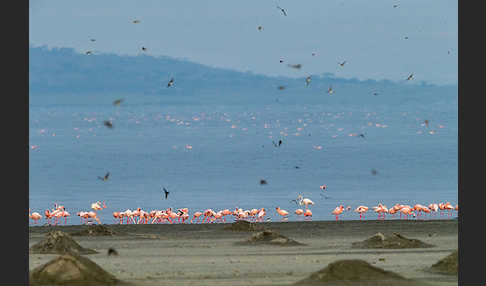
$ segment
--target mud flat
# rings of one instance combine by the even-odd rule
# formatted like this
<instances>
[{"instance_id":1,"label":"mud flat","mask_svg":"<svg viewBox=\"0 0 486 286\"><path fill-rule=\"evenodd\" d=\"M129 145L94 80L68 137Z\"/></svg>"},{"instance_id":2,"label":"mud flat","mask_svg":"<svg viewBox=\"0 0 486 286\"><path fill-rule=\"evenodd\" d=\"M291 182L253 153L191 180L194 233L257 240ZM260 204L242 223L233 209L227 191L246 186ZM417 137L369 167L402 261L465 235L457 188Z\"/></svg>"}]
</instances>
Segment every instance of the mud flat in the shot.
<instances>
[{"instance_id":1,"label":"mud flat","mask_svg":"<svg viewBox=\"0 0 486 286\"><path fill-rule=\"evenodd\" d=\"M338 260L361 260L381 269L395 273L407 279L430 285L458 285L458 276L428 271L432 266L458 248L458 220L407 221L403 220L377 221L316 221L259 223L258 225L303 244L290 247L284 247L266 244L258 245L242 245L238 243L244 241L260 230L242 231L228 231L229 224L197 224L107 225L112 232L112 235L73 235L72 238L83 247L99 252L85 256L121 281L137 285L291 285L303 280ZM353 243L368 239L378 233L398 233L406 238L417 239L435 247L390 249L386 248L352 248ZM29 247L43 240L49 231L58 230L71 234L87 232L88 226L82 225L66 226L35 226L29 228ZM29 269L31 270L56 258L59 254L45 254L29 253ZM109 247L115 249L119 255L107 255Z\"/></svg>"}]
</instances>

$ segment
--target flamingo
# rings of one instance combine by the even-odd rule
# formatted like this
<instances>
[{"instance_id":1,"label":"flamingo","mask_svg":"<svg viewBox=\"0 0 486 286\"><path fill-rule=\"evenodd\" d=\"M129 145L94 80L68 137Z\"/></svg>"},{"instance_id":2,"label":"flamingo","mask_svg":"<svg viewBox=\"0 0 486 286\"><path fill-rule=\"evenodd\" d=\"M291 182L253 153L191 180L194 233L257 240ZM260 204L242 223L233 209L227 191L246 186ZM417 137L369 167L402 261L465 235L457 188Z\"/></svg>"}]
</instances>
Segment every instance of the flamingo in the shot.
<instances>
[{"instance_id":1,"label":"flamingo","mask_svg":"<svg viewBox=\"0 0 486 286\"><path fill-rule=\"evenodd\" d=\"M301 195L298 196L299 204L301 205L305 205L305 208L308 209L308 205L311 204L309 205L314 205L314 202L311 200L307 198L303 198L303 196Z\"/></svg>"},{"instance_id":2,"label":"flamingo","mask_svg":"<svg viewBox=\"0 0 486 286\"><path fill-rule=\"evenodd\" d=\"M266 214L266 212L264 208L261 208L258 214L257 215L257 220L262 221L263 221L263 219Z\"/></svg>"},{"instance_id":3,"label":"flamingo","mask_svg":"<svg viewBox=\"0 0 486 286\"><path fill-rule=\"evenodd\" d=\"M336 221L338 221L338 218L341 213L342 215L343 210L344 212L344 207L345 206L341 205L337 207L332 211L332 215L333 213L336 217Z\"/></svg>"},{"instance_id":4,"label":"flamingo","mask_svg":"<svg viewBox=\"0 0 486 286\"><path fill-rule=\"evenodd\" d=\"M301 209L297 209L296 211L295 209L295 214L299 215L299 216L303 214L305 212Z\"/></svg>"},{"instance_id":5,"label":"flamingo","mask_svg":"<svg viewBox=\"0 0 486 286\"><path fill-rule=\"evenodd\" d=\"M42 215L41 215L37 212L32 212L34 213L30 214L30 208L29 210L29 216L33 221L34 219L34 224L37 224L37 221L41 219L42 219Z\"/></svg>"},{"instance_id":6,"label":"flamingo","mask_svg":"<svg viewBox=\"0 0 486 286\"><path fill-rule=\"evenodd\" d=\"M369 208L365 206L358 206L354 211L359 213L360 215L360 220L362 219L363 215L363 214L367 212Z\"/></svg>"},{"instance_id":7,"label":"flamingo","mask_svg":"<svg viewBox=\"0 0 486 286\"><path fill-rule=\"evenodd\" d=\"M276 209L277 213L283 217L284 218L288 216L289 215L288 211L284 210L279 207L276 207Z\"/></svg>"},{"instance_id":8,"label":"flamingo","mask_svg":"<svg viewBox=\"0 0 486 286\"><path fill-rule=\"evenodd\" d=\"M203 213L198 211L194 213L193 216L193 217L190 222L193 223L193 221L196 217L197 218L196 222L199 222L200 216L204 214Z\"/></svg>"},{"instance_id":9,"label":"flamingo","mask_svg":"<svg viewBox=\"0 0 486 286\"><path fill-rule=\"evenodd\" d=\"M303 215L306 217L312 217L312 213L310 209L306 209L306 210Z\"/></svg>"}]
</instances>

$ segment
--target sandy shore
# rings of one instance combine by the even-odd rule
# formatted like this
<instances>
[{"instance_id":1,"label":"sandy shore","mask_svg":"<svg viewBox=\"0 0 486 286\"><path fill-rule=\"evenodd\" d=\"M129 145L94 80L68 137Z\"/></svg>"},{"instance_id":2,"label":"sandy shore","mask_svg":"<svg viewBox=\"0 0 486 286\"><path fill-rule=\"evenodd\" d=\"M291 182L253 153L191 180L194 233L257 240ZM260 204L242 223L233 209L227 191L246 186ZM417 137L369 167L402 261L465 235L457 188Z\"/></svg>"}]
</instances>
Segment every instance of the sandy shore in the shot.
<instances>
[{"instance_id":1,"label":"sandy shore","mask_svg":"<svg viewBox=\"0 0 486 286\"><path fill-rule=\"evenodd\" d=\"M432 273L423 271L458 248L458 220L410 221L390 220L388 221L330 221L284 222L260 223L264 226L307 245L290 247L235 245L251 236L252 232L236 232L223 229L226 224L205 224L107 225L119 235L94 237L80 236L72 236L81 246L93 249L101 253L85 255L90 259L121 280L137 285L288 285L294 283L327 266L328 263L341 259L362 259L378 267L395 272L405 277L427 282L431 285L458 285L458 277ZM437 246L432 248L414 249L351 249L351 242L363 241L378 232L388 233L397 232L409 238L414 238ZM84 229L88 226L50 226L29 227L29 247L41 240L47 232L56 229L71 233ZM58 256L49 254L29 254L29 266L30 270ZM107 250L111 247L119 252L119 256L107 256Z\"/></svg>"}]
</instances>

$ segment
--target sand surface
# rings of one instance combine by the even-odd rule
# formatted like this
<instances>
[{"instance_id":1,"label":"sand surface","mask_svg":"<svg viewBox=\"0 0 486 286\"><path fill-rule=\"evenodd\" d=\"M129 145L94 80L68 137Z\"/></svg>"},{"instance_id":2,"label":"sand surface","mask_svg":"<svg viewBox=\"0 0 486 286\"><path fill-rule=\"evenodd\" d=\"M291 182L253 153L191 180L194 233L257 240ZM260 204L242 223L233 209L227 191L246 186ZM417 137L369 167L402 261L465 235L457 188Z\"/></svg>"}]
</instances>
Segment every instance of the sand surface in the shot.
<instances>
[{"instance_id":1,"label":"sand surface","mask_svg":"<svg viewBox=\"0 0 486 286\"><path fill-rule=\"evenodd\" d=\"M265 227L307 245L301 246L245 245L235 244L249 238L254 232L224 230L225 224L194 224L114 225L107 226L118 234L111 236L72 236L81 246L95 250L100 253L84 255L122 281L137 285L266 285L290 285L325 267L330 263L340 259L362 259L376 266L431 285L458 285L458 277L423 271L458 248L458 220L410 221L393 220L385 221L369 221L320 221L260 223ZM397 232L409 238L414 238L436 246L431 248L409 249L355 249L350 247L353 242L365 240L378 232L387 233ZM75 225L71 226L47 226L29 227L29 247L43 239L45 234L54 229L72 233L84 230L88 226ZM29 269L31 270L58 256L54 254L29 254ZM117 250L118 256L108 256L107 251L111 247Z\"/></svg>"}]
</instances>

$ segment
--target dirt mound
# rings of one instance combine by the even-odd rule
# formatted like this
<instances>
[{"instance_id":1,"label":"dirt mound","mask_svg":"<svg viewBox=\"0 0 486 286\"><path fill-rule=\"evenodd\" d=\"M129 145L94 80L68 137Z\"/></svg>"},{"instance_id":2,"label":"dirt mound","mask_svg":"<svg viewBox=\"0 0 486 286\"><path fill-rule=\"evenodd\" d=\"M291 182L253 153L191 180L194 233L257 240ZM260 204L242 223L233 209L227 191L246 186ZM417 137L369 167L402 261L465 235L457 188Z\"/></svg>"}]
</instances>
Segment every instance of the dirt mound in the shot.
<instances>
[{"instance_id":1,"label":"dirt mound","mask_svg":"<svg viewBox=\"0 0 486 286\"><path fill-rule=\"evenodd\" d=\"M435 246L423 242L417 239L409 239L403 236L398 233L394 233L390 235L385 235L381 233L377 233L371 237L361 242L356 242L352 243L352 248L374 248L393 249L416 248L429 248Z\"/></svg>"},{"instance_id":2,"label":"dirt mound","mask_svg":"<svg viewBox=\"0 0 486 286\"><path fill-rule=\"evenodd\" d=\"M397 274L374 266L363 260L355 259L357 260L341 260L331 263L326 267L319 271L312 274L308 277L295 283L294 285L374 285L418 285L415 283L411 283L412 281Z\"/></svg>"},{"instance_id":3,"label":"dirt mound","mask_svg":"<svg viewBox=\"0 0 486 286\"><path fill-rule=\"evenodd\" d=\"M35 254L63 254L71 252L78 254L90 254L99 253L94 250L81 247L70 235L61 231L52 231L47 234L45 239L30 247L29 252Z\"/></svg>"},{"instance_id":4,"label":"dirt mound","mask_svg":"<svg viewBox=\"0 0 486 286\"><path fill-rule=\"evenodd\" d=\"M71 285L75 286L82 285L91 285L95 286L108 285L115 285L118 281L116 277L102 269L101 267L89 259L77 254L71 253L67 253L48 262L47 263L36 268L30 272L30 285Z\"/></svg>"},{"instance_id":5,"label":"dirt mound","mask_svg":"<svg viewBox=\"0 0 486 286\"><path fill-rule=\"evenodd\" d=\"M70 235L77 236L113 236L117 234L117 233L108 227L103 225L89 225L86 229L76 232L75 232Z\"/></svg>"},{"instance_id":6,"label":"dirt mound","mask_svg":"<svg viewBox=\"0 0 486 286\"><path fill-rule=\"evenodd\" d=\"M264 229L263 225L259 225L256 223L252 223L247 221L241 220L240 220L224 227L225 230L238 231L263 231Z\"/></svg>"},{"instance_id":7,"label":"dirt mound","mask_svg":"<svg viewBox=\"0 0 486 286\"><path fill-rule=\"evenodd\" d=\"M269 230L265 230L254 234L244 242L237 243L239 244L248 245L258 245L265 244L285 246L292 246L305 245L294 240L286 237L273 231Z\"/></svg>"},{"instance_id":8,"label":"dirt mound","mask_svg":"<svg viewBox=\"0 0 486 286\"><path fill-rule=\"evenodd\" d=\"M444 274L457 275L458 275L458 269L459 265L458 258L458 251L456 250L451 253L451 254L440 260L429 268L430 271Z\"/></svg>"}]
</instances>

